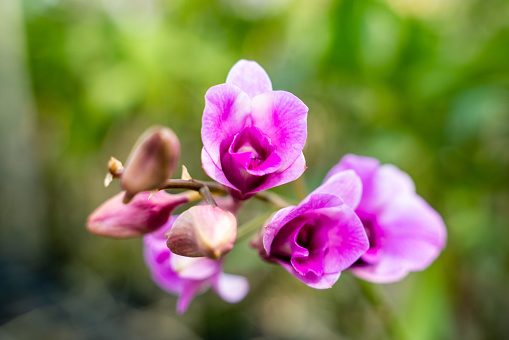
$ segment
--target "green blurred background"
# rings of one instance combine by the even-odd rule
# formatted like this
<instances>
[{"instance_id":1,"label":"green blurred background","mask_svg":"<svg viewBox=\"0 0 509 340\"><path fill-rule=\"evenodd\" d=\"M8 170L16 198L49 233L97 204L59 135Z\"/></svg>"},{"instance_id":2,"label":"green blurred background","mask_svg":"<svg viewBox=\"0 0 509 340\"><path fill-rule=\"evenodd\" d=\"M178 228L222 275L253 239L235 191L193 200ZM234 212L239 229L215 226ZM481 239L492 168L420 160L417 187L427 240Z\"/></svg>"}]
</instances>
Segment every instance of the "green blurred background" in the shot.
<instances>
[{"instance_id":1,"label":"green blurred background","mask_svg":"<svg viewBox=\"0 0 509 340\"><path fill-rule=\"evenodd\" d=\"M223 82L231 66L241 57L258 61L271 76L274 88L293 92L309 106L306 184L309 190L317 186L329 168L346 153L366 154L397 165L414 178L418 192L443 216L448 229L448 244L438 260L425 272L413 273L399 283L376 286L401 323L408 339L507 339L509 332L509 113L509 2L505 0L240 0L205 1L191 0L25 0L2 0L0 10L0 339L390 339L381 324L381 316L367 303L355 278L345 272L332 290L318 291L303 285L280 268L262 263L244 241L237 245L226 264L226 272L249 276L252 290L243 302L231 306L209 291L196 299L183 317L174 313L176 298L159 290L151 281L141 255L141 239L117 241L88 234L85 229L86 216L103 201L120 190L117 182L105 190L102 183L107 161L111 154L124 161L137 136L153 124L168 125L179 135L183 149L181 161L195 178L206 178L200 163L200 131L205 92L209 87ZM242 223L265 209L261 203L250 202L239 218ZM289 197L297 197L293 185L286 185L275 190Z\"/></svg>"}]
</instances>

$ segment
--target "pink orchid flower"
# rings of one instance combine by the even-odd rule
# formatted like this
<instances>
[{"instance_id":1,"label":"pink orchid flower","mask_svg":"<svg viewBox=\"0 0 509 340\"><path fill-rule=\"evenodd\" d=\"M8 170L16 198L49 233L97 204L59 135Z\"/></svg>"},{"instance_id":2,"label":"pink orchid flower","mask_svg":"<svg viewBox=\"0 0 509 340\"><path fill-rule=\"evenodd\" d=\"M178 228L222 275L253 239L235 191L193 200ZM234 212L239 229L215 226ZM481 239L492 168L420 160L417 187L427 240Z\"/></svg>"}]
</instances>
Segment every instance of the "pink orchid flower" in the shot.
<instances>
[{"instance_id":1,"label":"pink orchid flower","mask_svg":"<svg viewBox=\"0 0 509 340\"><path fill-rule=\"evenodd\" d=\"M171 228L177 217L173 215L166 224L160 229L153 233L145 235L144 239L144 256L146 264L150 270L153 281L162 289L172 294L179 296L177 304L177 312L181 314L185 312L194 297L212 287L221 298L226 301L232 303L238 302L245 297L249 289L249 283L245 277L229 274L222 273L222 260L214 260L207 258L194 258L181 256L171 253L167 246L167 241L165 235Z\"/></svg>"},{"instance_id":2,"label":"pink orchid flower","mask_svg":"<svg viewBox=\"0 0 509 340\"><path fill-rule=\"evenodd\" d=\"M439 214L421 197L415 193L415 187L411 178L404 172L391 164L381 165L377 159L349 154L343 157L337 165L332 168L326 177L326 181L345 170L352 169L360 176L363 186L362 197L358 206L355 211L360 218L369 238L370 247L351 268L352 273L362 279L377 283L386 283L398 281L405 277L409 272L422 270L426 268L436 259L446 243L446 229L443 221Z\"/></svg>"},{"instance_id":3,"label":"pink orchid flower","mask_svg":"<svg viewBox=\"0 0 509 340\"><path fill-rule=\"evenodd\" d=\"M361 196L362 186L359 177L352 171L344 171L333 176L310 194L297 206L291 206L278 211L265 228L263 235L263 243L262 258L281 264L288 272L304 283L313 288L320 289L331 288L340 276L342 270L349 268L368 248L368 239L363 227L361 221L354 211L358 204Z\"/></svg>"},{"instance_id":4,"label":"pink orchid flower","mask_svg":"<svg viewBox=\"0 0 509 340\"><path fill-rule=\"evenodd\" d=\"M227 187L232 195L238 199L246 199L258 192L290 182L300 177L306 168L305 161L302 151L307 137L307 106L293 94L283 91L273 91L270 78L262 67L254 61L240 60L231 69L224 84L214 86L208 90L205 96L205 108L203 113L201 134L204 146L202 150L202 162L205 172L212 178Z\"/></svg>"}]
</instances>

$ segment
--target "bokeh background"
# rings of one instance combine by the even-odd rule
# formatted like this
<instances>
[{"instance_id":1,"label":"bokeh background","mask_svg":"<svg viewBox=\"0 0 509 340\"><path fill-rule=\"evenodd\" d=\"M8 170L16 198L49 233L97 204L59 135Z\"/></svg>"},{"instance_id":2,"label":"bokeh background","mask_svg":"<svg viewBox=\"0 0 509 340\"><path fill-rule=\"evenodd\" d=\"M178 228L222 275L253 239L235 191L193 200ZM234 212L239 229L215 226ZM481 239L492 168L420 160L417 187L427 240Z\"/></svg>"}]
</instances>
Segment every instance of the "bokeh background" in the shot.
<instances>
[{"instance_id":1,"label":"bokeh background","mask_svg":"<svg viewBox=\"0 0 509 340\"><path fill-rule=\"evenodd\" d=\"M167 0L2 0L0 6L0 339L390 339L381 322L386 310L392 310L409 339L506 339L509 332L509 37L509 2L504 0ZM141 255L141 239L114 241L86 233L86 216L103 201L120 190L117 182L105 190L102 183L108 158L113 155L124 161L138 135L153 124L168 125L179 135L183 149L181 161L195 178L206 178L200 163L200 131L205 92L209 87L223 82L231 66L241 57L258 61L270 74L275 89L291 91L310 107L304 183L310 191L319 184L328 169L346 153L368 155L396 165L413 176L418 192L444 217L448 230L448 244L438 260L425 272L413 273L401 282L375 287L387 305L375 310L362 293L358 280L346 272L331 290L319 291L306 287L279 267L262 263L246 241L237 245L226 264L226 271L250 277L251 291L243 302L230 306L210 291L197 298L183 317L175 314L176 298L159 290L151 281ZM259 202L250 202L239 217L245 222L266 208ZM288 197L297 197L299 189L289 184L274 190Z\"/></svg>"}]
</instances>

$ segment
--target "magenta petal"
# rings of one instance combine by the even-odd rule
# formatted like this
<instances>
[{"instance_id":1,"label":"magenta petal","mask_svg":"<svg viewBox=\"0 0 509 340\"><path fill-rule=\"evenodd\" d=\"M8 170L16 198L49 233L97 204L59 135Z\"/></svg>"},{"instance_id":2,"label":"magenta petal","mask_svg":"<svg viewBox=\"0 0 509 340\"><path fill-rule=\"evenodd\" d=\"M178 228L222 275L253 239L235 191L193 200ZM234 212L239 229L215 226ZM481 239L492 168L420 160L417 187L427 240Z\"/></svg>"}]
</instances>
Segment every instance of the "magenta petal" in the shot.
<instances>
[{"instance_id":1,"label":"magenta petal","mask_svg":"<svg viewBox=\"0 0 509 340\"><path fill-rule=\"evenodd\" d=\"M206 281L199 281L185 280L183 287L182 292L178 299L177 304L177 313L181 314L185 313L189 305L195 296L203 290L207 289L210 283Z\"/></svg>"},{"instance_id":2,"label":"magenta petal","mask_svg":"<svg viewBox=\"0 0 509 340\"><path fill-rule=\"evenodd\" d=\"M281 185L294 181L302 175L306 169L306 164L305 159L303 154L301 153L294 163L290 165L287 169L266 175L263 181L259 186L247 193L249 195L275 187Z\"/></svg>"},{"instance_id":3,"label":"magenta petal","mask_svg":"<svg viewBox=\"0 0 509 340\"><path fill-rule=\"evenodd\" d=\"M251 114L253 121L253 125L260 129L269 138L282 159L281 169L287 169L299 157L305 144L307 133L307 116L308 108L301 100L289 92L281 91L265 92L257 96L252 99L252 110Z\"/></svg>"},{"instance_id":4,"label":"magenta petal","mask_svg":"<svg viewBox=\"0 0 509 340\"><path fill-rule=\"evenodd\" d=\"M380 165L380 162L376 159L371 157L354 155L355 154L348 154L343 156L339 163L334 166L328 173L323 181L327 181L331 177L336 174L342 171L349 170L354 170L358 175L360 177L363 184L369 183Z\"/></svg>"},{"instance_id":5,"label":"magenta petal","mask_svg":"<svg viewBox=\"0 0 509 340\"><path fill-rule=\"evenodd\" d=\"M442 219L438 213L431 207L419 196L415 194L409 194L400 196L389 204L384 212L379 216L378 221L381 226L384 226L384 230L386 241L386 252L390 253L399 254L403 257L402 259L410 270L422 270L429 266L435 259L445 245L446 239L446 230Z\"/></svg>"},{"instance_id":6,"label":"magenta petal","mask_svg":"<svg viewBox=\"0 0 509 340\"><path fill-rule=\"evenodd\" d=\"M272 245L275 238L284 226L290 221L294 218L298 216L295 212L296 206L290 206L285 208L281 209L275 213L271 220L265 228L262 240L264 248L267 254L270 254ZM288 251L288 255L290 255L292 251Z\"/></svg>"},{"instance_id":7,"label":"magenta petal","mask_svg":"<svg viewBox=\"0 0 509 340\"><path fill-rule=\"evenodd\" d=\"M203 143L212 160L216 165L220 164L221 143L227 140L229 140L245 126L251 109L249 96L239 88L229 84L221 84L212 87L208 90L205 96L205 106L202 121L202 125L201 134Z\"/></svg>"},{"instance_id":8,"label":"magenta petal","mask_svg":"<svg viewBox=\"0 0 509 340\"><path fill-rule=\"evenodd\" d=\"M249 166L249 164L252 158L252 152L248 151L244 152L233 152L230 150L229 154L230 152L231 157L235 164L245 170L247 170Z\"/></svg>"},{"instance_id":9,"label":"magenta petal","mask_svg":"<svg viewBox=\"0 0 509 340\"><path fill-rule=\"evenodd\" d=\"M228 274L221 273L217 278L213 286L218 295L224 300L230 303L235 303L241 301L247 294L249 290L249 284L248 280L244 277L236 275Z\"/></svg>"},{"instance_id":10,"label":"magenta petal","mask_svg":"<svg viewBox=\"0 0 509 340\"><path fill-rule=\"evenodd\" d=\"M221 270L221 262L214 260L206 258L194 258L182 256L177 255L172 253L170 261L172 269L178 273L179 277L184 279L201 280L206 279L211 277Z\"/></svg>"},{"instance_id":11,"label":"magenta petal","mask_svg":"<svg viewBox=\"0 0 509 340\"><path fill-rule=\"evenodd\" d=\"M254 169L248 169L246 170L249 174L257 176L261 176L273 173L277 171L281 166L282 160L278 153L274 150L267 159L256 168Z\"/></svg>"},{"instance_id":12,"label":"magenta petal","mask_svg":"<svg viewBox=\"0 0 509 340\"><path fill-rule=\"evenodd\" d=\"M350 208L355 209L359 204L362 194L362 182L358 175L352 170L347 170L345 171L338 172L331 176L319 187L312 192L315 193L324 193L336 195L342 198L342 199Z\"/></svg>"},{"instance_id":13,"label":"magenta petal","mask_svg":"<svg viewBox=\"0 0 509 340\"><path fill-rule=\"evenodd\" d=\"M324 182L334 175L342 171L349 170L354 170L360 178L362 183L362 198L358 208L363 209L367 204L369 207L369 202L373 195L373 179L381 163L376 159L371 157L359 156L352 154L347 154L329 171L325 178Z\"/></svg>"},{"instance_id":14,"label":"magenta petal","mask_svg":"<svg viewBox=\"0 0 509 340\"><path fill-rule=\"evenodd\" d=\"M305 284L310 287L316 289L328 289L332 288L339 278L342 272L327 273L321 276L314 275L311 273L305 276L300 275L294 268L290 263L281 260L277 260L278 263L291 274Z\"/></svg>"},{"instance_id":15,"label":"magenta petal","mask_svg":"<svg viewBox=\"0 0 509 340\"><path fill-rule=\"evenodd\" d=\"M226 79L226 83L234 85L240 88L244 92L248 94L251 99L262 93L272 91L272 86L270 78L264 69L256 62L242 59L237 62L231 69Z\"/></svg>"},{"instance_id":16,"label":"magenta petal","mask_svg":"<svg viewBox=\"0 0 509 340\"><path fill-rule=\"evenodd\" d=\"M296 247L293 250L291 258L291 263L295 270L301 275L306 275L311 272L313 275L322 276L325 270L324 266L326 254L329 250L328 233L328 229L325 225L313 224L308 224L299 230L294 241Z\"/></svg>"},{"instance_id":17,"label":"magenta petal","mask_svg":"<svg viewBox=\"0 0 509 340\"><path fill-rule=\"evenodd\" d=\"M362 209L368 209L373 212L379 211L381 209L395 198L406 194L415 192L415 185L409 175L393 165L389 164L381 165L373 177L373 183L371 187L371 192L365 196L363 196Z\"/></svg>"},{"instance_id":18,"label":"magenta petal","mask_svg":"<svg viewBox=\"0 0 509 340\"><path fill-rule=\"evenodd\" d=\"M281 168L282 160L266 135L256 127L249 127L243 129L241 132L235 135L228 151L232 158L235 164L234 168L239 166L249 174L257 176L262 176L276 171ZM221 167L225 167L224 163Z\"/></svg>"},{"instance_id":19,"label":"magenta petal","mask_svg":"<svg viewBox=\"0 0 509 340\"><path fill-rule=\"evenodd\" d=\"M398 281L412 271L419 271L428 267L438 256L445 245L446 239L446 231L444 223L439 214L420 197L413 193L405 195L401 195L392 200L378 218L378 222L384 232L384 242L381 248L382 255L376 264L362 265L352 268L353 273L362 278L373 282L382 283Z\"/></svg>"},{"instance_id":20,"label":"magenta petal","mask_svg":"<svg viewBox=\"0 0 509 340\"><path fill-rule=\"evenodd\" d=\"M331 245L329 249L329 255L325 264L326 272L332 272L345 270L355 263L369 247L369 242L361 221L352 209L346 205L341 205L335 215L335 226L329 234L329 241Z\"/></svg>"},{"instance_id":21,"label":"magenta petal","mask_svg":"<svg viewBox=\"0 0 509 340\"><path fill-rule=\"evenodd\" d=\"M383 284L384 283L391 283L399 281L408 275L409 272L404 268L400 266L396 266L392 265L393 261L389 258L387 258L382 260L378 266L354 266L349 269L351 273L359 278L370 282Z\"/></svg>"},{"instance_id":22,"label":"magenta petal","mask_svg":"<svg viewBox=\"0 0 509 340\"><path fill-rule=\"evenodd\" d=\"M202 166L206 174L213 179L221 184L231 188L237 189L226 177L220 166L215 163L210 155L206 149L202 148L201 158L202 162Z\"/></svg>"},{"instance_id":23,"label":"magenta petal","mask_svg":"<svg viewBox=\"0 0 509 340\"><path fill-rule=\"evenodd\" d=\"M143 251L145 262L150 271L153 281L164 290L172 294L179 294L182 289L182 281L172 269L170 263L170 258L171 254L169 250L166 246L166 240L163 233L158 232L145 235L143 239L144 246ZM161 238L159 234L162 234Z\"/></svg>"}]
</instances>

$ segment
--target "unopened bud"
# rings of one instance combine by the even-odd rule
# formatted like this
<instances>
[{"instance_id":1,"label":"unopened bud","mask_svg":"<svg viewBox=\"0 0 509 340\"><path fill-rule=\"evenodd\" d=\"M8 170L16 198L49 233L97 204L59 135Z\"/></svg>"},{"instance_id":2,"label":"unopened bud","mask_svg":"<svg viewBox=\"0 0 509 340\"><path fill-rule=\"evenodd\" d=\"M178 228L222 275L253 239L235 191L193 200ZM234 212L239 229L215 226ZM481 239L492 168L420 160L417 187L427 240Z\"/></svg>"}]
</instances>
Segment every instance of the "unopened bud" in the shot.
<instances>
[{"instance_id":1,"label":"unopened bud","mask_svg":"<svg viewBox=\"0 0 509 340\"><path fill-rule=\"evenodd\" d=\"M174 132L168 128L164 127L153 127L143 134L135 145L128 159L122 175L122 185L126 192L124 199L125 203L129 202L138 192L154 190L161 187L172 175L177 165L180 154L180 144L178 139Z\"/></svg>"},{"instance_id":2,"label":"unopened bud","mask_svg":"<svg viewBox=\"0 0 509 340\"><path fill-rule=\"evenodd\" d=\"M237 222L233 214L218 207L207 205L201 206L195 206L184 212L179 216L168 233L167 247L175 254L190 257L207 257L213 259L218 259L230 252L236 239L237 231Z\"/></svg>"},{"instance_id":3,"label":"unopened bud","mask_svg":"<svg viewBox=\"0 0 509 340\"><path fill-rule=\"evenodd\" d=\"M137 237L147 233L155 231L166 223L172 211L179 206L189 201L189 196L184 194L176 195L169 194L164 191L160 191L149 198L152 192L144 192L137 194L129 204L124 204L122 201L124 193L122 192L114 196L105 202L94 211L89 217L87 221L87 229L92 233L104 236L116 238L126 238Z\"/></svg>"}]
</instances>

